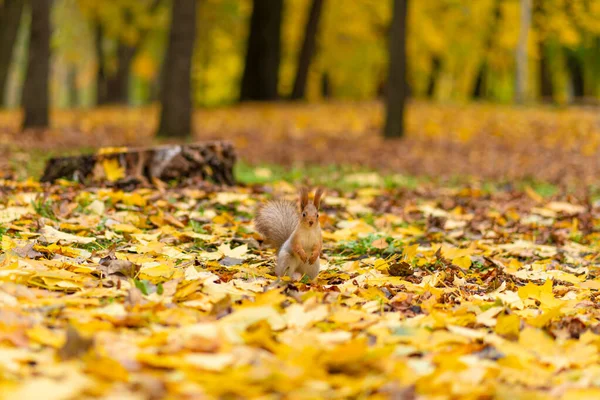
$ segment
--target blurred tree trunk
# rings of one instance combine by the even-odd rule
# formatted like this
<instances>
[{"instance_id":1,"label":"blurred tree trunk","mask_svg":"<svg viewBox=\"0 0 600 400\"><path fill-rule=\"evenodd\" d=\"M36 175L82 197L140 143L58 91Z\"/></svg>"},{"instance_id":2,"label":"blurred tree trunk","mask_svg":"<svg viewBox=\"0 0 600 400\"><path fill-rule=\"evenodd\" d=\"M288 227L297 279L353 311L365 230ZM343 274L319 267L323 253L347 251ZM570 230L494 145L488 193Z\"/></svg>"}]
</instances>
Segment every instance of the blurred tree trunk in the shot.
<instances>
[{"instance_id":1,"label":"blurred tree trunk","mask_svg":"<svg viewBox=\"0 0 600 400\"><path fill-rule=\"evenodd\" d=\"M516 102L520 104L525 102L528 83L528 58L527 49L528 37L531 21L531 0L520 0L520 18L519 37L516 55L516 74L515 97Z\"/></svg>"},{"instance_id":2,"label":"blurred tree trunk","mask_svg":"<svg viewBox=\"0 0 600 400\"><path fill-rule=\"evenodd\" d=\"M50 53L50 18L51 0L31 0L29 4L31 8L31 20L27 70L25 82L23 89L23 102L24 114L23 129L36 127L40 128L47 127L49 123L49 75Z\"/></svg>"},{"instance_id":3,"label":"blurred tree trunk","mask_svg":"<svg viewBox=\"0 0 600 400\"><path fill-rule=\"evenodd\" d=\"M491 27L487 35L484 46L484 55L476 79L472 94L473 98L478 99L482 99L486 96L488 69L487 54L492 48L494 39L496 38L498 32L500 20L502 15L500 7L500 0L495 0L492 15Z\"/></svg>"},{"instance_id":4,"label":"blurred tree trunk","mask_svg":"<svg viewBox=\"0 0 600 400\"><path fill-rule=\"evenodd\" d=\"M576 50L566 49L566 62L569 75L570 79L570 84L572 93L573 101L576 102L581 101L585 95L584 78L584 71L577 53Z\"/></svg>"},{"instance_id":5,"label":"blurred tree trunk","mask_svg":"<svg viewBox=\"0 0 600 400\"><path fill-rule=\"evenodd\" d=\"M8 75L11 63L14 45L16 41L19 26L24 3L25 0L6 0L0 7L0 107L4 106L4 97Z\"/></svg>"},{"instance_id":6,"label":"blurred tree trunk","mask_svg":"<svg viewBox=\"0 0 600 400\"><path fill-rule=\"evenodd\" d=\"M540 97L543 102L553 102L553 86L550 65L550 59L547 53L546 46L544 42L539 42L539 73Z\"/></svg>"},{"instance_id":7,"label":"blurred tree trunk","mask_svg":"<svg viewBox=\"0 0 600 400\"><path fill-rule=\"evenodd\" d=\"M263 101L276 100L278 96L278 81L281 46L281 27L283 8L283 0L254 0L244 69L241 86L240 101Z\"/></svg>"},{"instance_id":8,"label":"blurred tree trunk","mask_svg":"<svg viewBox=\"0 0 600 400\"><path fill-rule=\"evenodd\" d=\"M106 96L104 100L106 104L127 104L129 100L129 79L131 63L137 51L137 46L129 46L121 42L119 42L117 50L117 71L112 75L107 77L106 86Z\"/></svg>"},{"instance_id":9,"label":"blurred tree trunk","mask_svg":"<svg viewBox=\"0 0 600 400\"><path fill-rule=\"evenodd\" d=\"M429 80L427 90L426 97L433 99L435 96L435 90L439 75L441 71L441 61L438 56L434 56L432 60L432 69Z\"/></svg>"},{"instance_id":10,"label":"blurred tree trunk","mask_svg":"<svg viewBox=\"0 0 600 400\"><path fill-rule=\"evenodd\" d=\"M472 94L473 99L483 99L485 96L486 83L487 69L487 62L484 61L481 65L476 78L475 83Z\"/></svg>"},{"instance_id":11,"label":"blurred tree trunk","mask_svg":"<svg viewBox=\"0 0 600 400\"><path fill-rule=\"evenodd\" d=\"M97 89L96 94L96 104L101 105L106 104L107 93L106 80L107 79L106 75L105 58L103 42L103 29L101 24L98 20L95 24L95 49L97 64L96 85Z\"/></svg>"},{"instance_id":12,"label":"blurred tree trunk","mask_svg":"<svg viewBox=\"0 0 600 400\"><path fill-rule=\"evenodd\" d=\"M404 136L404 115L407 85L406 80L406 30L408 0L393 0L393 10L389 41L389 57L388 82L386 112L386 121L384 135L387 138L398 138Z\"/></svg>"},{"instance_id":13,"label":"blurred tree trunk","mask_svg":"<svg viewBox=\"0 0 600 400\"><path fill-rule=\"evenodd\" d=\"M97 80L97 87L102 89L98 91L97 100L97 104L101 105L110 104L125 104L129 103L129 89L131 65L141 46L150 31L149 28L140 32L140 38L135 45L130 45L119 40L117 48L117 69L115 73L111 75L107 74L104 64L105 56L103 49L103 30L100 22L98 21L96 31L96 53L99 65ZM155 13L162 0L154 0L149 10L150 13ZM133 15L126 13L124 19L126 25L131 25L133 22Z\"/></svg>"},{"instance_id":14,"label":"blurred tree trunk","mask_svg":"<svg viewBox=\"0 0 600 400\"><path fill-rule=\"evenodd\" d=\"M161 89L160 98L162 108L158 135L164 137L177 137L181 138L191 136L192 126L192 114L193 110L191 96L191 74L192 60L196 31L196 0L173 0L172 7L172 19L168 46L165 59L164 72Z\"/></svg>"},{"instance_id":15,"label":"blurred tree trunk","mask_svg":"<svg viewBox=\"0 0 600 400\"><path fill-rule=\"evenodd\" d=\"M107 73L106 66L106 55L104 51L103 40L104 42L103 28L100 22L97 22L96 27L95 47L98 66L98 70L96 79L97 85L97 97L96 101L97 105L118 104L128 104L129 80L130 65L138 49L134 46L129 46L120 42L118 43L117 54L117 71L111 75Z\"/></svg>"},{"instance_id":16,"label":"blurred tree trunk","mask_svg":"<svg viewBox=\"0 0 600 400\"><path fill-rule=\"evenodd\" d=\"M322 75L321 82L321 87L322 97L325 99L329 99L331 96L331 86L329 74L327 71L324 71Z\"/></svg>"},{"instance_id":17,"label":"blurred tree trunk","mask_svg":"<svg viewBox=\"0 0 600 400\"><path fill-rule=\"evenodd\" d=\"M316 49L316 40L320 18L324 0L313 0L309 14L308 21L306 25L304 38L298 61L298 65L293 88L290 98L293 100L305 99L305 92L308 74L311 62Z\"/></svg>"}]
</instances>

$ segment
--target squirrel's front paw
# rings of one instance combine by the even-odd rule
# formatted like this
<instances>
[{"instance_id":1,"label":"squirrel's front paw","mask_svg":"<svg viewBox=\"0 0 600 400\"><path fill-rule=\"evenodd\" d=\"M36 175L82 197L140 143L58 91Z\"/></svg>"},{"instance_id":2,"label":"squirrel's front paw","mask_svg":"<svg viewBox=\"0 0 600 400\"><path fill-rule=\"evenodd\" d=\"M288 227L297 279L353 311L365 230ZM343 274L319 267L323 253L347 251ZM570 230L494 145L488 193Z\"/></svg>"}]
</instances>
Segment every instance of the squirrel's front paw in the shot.
<instances>
[{"instance_id":1,"label":"squirrel's front paw","mask_svg":"<svg viewBox=\"0 0 600 400\"><path fill-rule=\"evenodd\" d=\"M311 256L309 260L308 259L308 263L312 265L313 264L315 263L318 257L316 254L315 256Z\"/></svg>"}]
</instances>

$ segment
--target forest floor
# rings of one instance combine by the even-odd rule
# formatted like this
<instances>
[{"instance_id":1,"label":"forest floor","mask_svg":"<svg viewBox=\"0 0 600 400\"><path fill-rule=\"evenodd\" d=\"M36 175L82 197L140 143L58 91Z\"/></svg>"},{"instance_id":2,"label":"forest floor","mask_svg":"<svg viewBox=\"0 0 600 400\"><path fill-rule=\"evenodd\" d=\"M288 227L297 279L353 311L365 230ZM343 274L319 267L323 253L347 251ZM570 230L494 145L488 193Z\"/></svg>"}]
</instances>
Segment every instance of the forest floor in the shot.
<instances>
[{"instance_id":1,"label":"forest floor","mask_svg":"<svg viewBox=\"0 0 600 400\"><path fill-rule=\"evenodd\" d=\"M239 186L222 188L208 183L193 187L142 187L128 193L106 187L84 187L64 181L42 186L34 181L0 181L0 398L62 399L104 397L124 399L289 397L294 398L425 398L584 399L600 397L600 250L600 204L584 177L571 172L578 165L590 174L596 168L582 148L563 146L561 152L572 152L573 164L560 157L551 166L541 165L535 179L511 181L508 168L501 175L486 175L486 166L463 175L431 141L433 155L423 147L423 162L438 169L435 159L451 170L438 179L425 177L437 169L422 169L420 177L397 173L401 163L382 174L377 165L337 167L283 168L269 163L296 164L302 153L313 165L328 164L341 154L319 160L319 138L332 145L338 142L326 130L344 129L325 116L321 125L307 118L303 123L309 139L298 136L298 150L266 148L243 145L244 135L232 136L246 160L238 168ZM256 205L278 194L294 199L298 182L323 184L327 189L320 217L324 241L321 272L314 281L277 280L272 271L275 253L263 246L251 223ZM151 126L127 129L127 117L138 127L149 110L138 110L121 117L121 134L90 121L86 135L64 135L68 121L61 120L44 140L57 152L96 145L143 143L138 134L151 131ZM598 122L585 110L549 110L502 111L522 122L529 113L547 113L555 121L512 125L526 144L534 126L544 126L538 132L572 128L573 136L598 140ZM41 148L13 134L14 114L0 114L2 138L10 138L8 166L17 177L40 168ZM247 124L233 118L265 146L276 141L262 138L255 117L278 119L267 111L247 107ZM485 128L474 128L472 139L444 138L468 154L476 154L473 143L485 143ZM225 128L210 124L209 113L224 113L213 121L232 121L231 110L199 111L204 128L225 137ZM264 137L289 136L294 130L282 121L263 125ZM426 146L410 127L408 142L397 143L398 149ZM498 151L509 145L510 123L504 122ZM363 128L362 133L343 139L366 146L370 142ZM290 106L290 112L323 112L311 106ZM541 184L555 169L567 177ZM440 125L452 132L460 113ZM482 117L471 123L485 125L487 106L478 106ZM517 142L505 151L526 151ZM549 156L529 151L531 157L541 160ZM285 151L297 161L280 159ZM114 116L113 109L93 113Z\"/></svg>"},{"instance_id":2,"label":"forest floor","mask_svg":"<svg viewBox=\"0 0 600 400\"><path fill-rule=\"evenodd\" d=\"M598 186L597 179L600 174L600 112L598 108L516 107L483 104L457 105L439 105L417 102L411 103L407 111L407 133L404 141L383 141L380 132L383 121L383 110L380 103L275 104L251 104L227 108L198 110L194 118L194 140L230 139L239 151L242 160L252 165L303 166L307 165L360 167L385 173L447 180L464 178L509 182L517 180L541 181L565 187ZM53 114L53 128L38 136L19 133L19 112L0 112L0 171L22 177L32 171L23 171L23 166L33 166L33 173L39 173L47 156L69 150L93 149L102 146L133 146L151 143L157 119L157 108L115 108L57 111Z\"/></svg>"},{"instance_id":3,"label":"forest floor","mask_svg":"<svg viewBox=\"0 0 600 400\"><path fill-rule=\"evenodd\" d=\"M288 393L291 398L338 398L361 397L411 399L418 395L464 398L593 398L600 395L600 314L598 310L600 206L568 196L543 197L532 190L488 192L472 188L363 189L327 192L321 217L324 239L321 272L315 281L277 281L272 272L274 252L261 246L250 222L255 206L275 192L294 198L296 189L286 182L224 188L207 185L199 188L141 189L128 193L105 188L84 188L65 183L50 186L4 182L1 199L0 308L0 391L5 398L71 399L110 395L114 398L221 397L243 398Z\"/></svg>"}]
</instances>

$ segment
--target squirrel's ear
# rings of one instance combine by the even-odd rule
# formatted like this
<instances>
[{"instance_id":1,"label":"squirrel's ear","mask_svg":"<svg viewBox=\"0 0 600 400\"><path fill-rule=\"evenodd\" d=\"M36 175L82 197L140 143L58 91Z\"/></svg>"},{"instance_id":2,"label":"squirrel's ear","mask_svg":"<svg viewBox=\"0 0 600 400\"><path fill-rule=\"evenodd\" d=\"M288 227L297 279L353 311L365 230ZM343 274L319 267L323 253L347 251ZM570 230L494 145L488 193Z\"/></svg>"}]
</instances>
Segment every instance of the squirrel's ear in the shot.
<instances>
[{"instance_id":1,"label":"squirrel's ear","mask_svg":"<svg viewBox=\"0 0 600 400\"><path fill-rule=\"evenodd\" d=\"M300 204L302 211L307 205L309 200L308 196L308 192L307 188L303 187L300 190Z\"/></svg>"},{"instance_id":2,"label":"squirrel's ear","mask_svg":"<svg viewBox=\"0 0 600 400\"><path fill-rule=\"evenodd\" d=\"M324 193L323 189L320 187L318 187L315 193L314 200L313 199L314 204L317 209L319 208L323 193Z\"/></svg>"}]
</instances>

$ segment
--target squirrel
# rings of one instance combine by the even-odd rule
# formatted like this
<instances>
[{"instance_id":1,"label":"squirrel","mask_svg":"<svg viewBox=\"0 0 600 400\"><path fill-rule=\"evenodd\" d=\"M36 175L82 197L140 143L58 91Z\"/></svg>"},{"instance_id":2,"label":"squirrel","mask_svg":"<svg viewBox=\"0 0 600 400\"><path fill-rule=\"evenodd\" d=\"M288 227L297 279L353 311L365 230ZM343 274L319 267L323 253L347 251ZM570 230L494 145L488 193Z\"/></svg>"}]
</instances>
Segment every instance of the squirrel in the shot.
<instances>
[{"instance_id":1,"label":"squirrel","mask_svg":"<svg viewBox=\"0 0 600 400\"><path fill-rule=\"evenodd\" d=\"M309 191L303 187L300 191L300 211L293 202L284 200L272 200L260 206L257 211L254 223L257 231L272 245L277 249L277 263L274 271L279 278L285 275L297 280L306 275L312 280L318 275L320 268L319 258L322 247L322 237L318 211L323 192L321 188L316 189L313 202L309 202Z\"/></svg>"}]
</instances>

